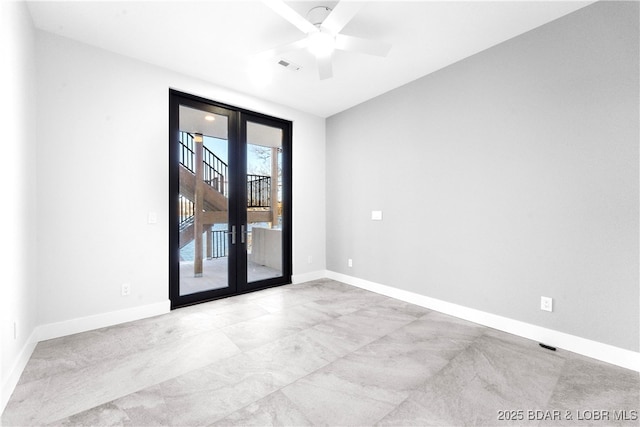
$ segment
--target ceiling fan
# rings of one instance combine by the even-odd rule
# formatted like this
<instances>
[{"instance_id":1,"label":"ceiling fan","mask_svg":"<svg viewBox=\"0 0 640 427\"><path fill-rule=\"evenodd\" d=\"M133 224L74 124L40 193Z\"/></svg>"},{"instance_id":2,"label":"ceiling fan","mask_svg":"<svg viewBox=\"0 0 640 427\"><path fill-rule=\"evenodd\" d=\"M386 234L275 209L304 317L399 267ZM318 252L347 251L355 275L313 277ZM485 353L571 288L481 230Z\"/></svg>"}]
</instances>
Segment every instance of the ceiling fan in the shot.
<instances>
[{"instance_id":1,"label":"ceiling fan","mask_svg":"<svg viewBox=\"0 0 640 427\"><path fill-rule=\"evenodd\" d=\"M324 80L333 76L332 65L333 54L336 49L351 52L361 53L383 57L387 55L392 45L383 42L341 34L339 33L358 12L364 4L362 2L340 1L333 9L323 6L313 7L305 18L281 0L263 0L263 2L279 15L305 33L305 37L293 42L269 50L261 53L262 56L269 57L276 56L289 51L306 48L316 57L320 79Z\"/></svg>"}]
</instances>

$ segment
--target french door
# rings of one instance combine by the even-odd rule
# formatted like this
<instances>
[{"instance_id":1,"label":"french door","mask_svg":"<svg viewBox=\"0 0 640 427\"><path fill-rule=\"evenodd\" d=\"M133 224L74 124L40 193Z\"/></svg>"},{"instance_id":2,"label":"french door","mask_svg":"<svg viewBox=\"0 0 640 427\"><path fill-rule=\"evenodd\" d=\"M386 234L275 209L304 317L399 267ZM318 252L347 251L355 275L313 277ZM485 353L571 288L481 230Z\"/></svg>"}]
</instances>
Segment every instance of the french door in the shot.
<instances>
[{"instance_id":1,"label":"french door","mask_svg":"<svg viewBox=\"0 0 640 427\"><path fill-rule=\"evenodd\" d=\"M169 232L170 296L172 308L284 284L291 283L291 122L240 109L183 93L170 90L169 158L170 164L170 199Z\"/></svg>"}]
</instances>

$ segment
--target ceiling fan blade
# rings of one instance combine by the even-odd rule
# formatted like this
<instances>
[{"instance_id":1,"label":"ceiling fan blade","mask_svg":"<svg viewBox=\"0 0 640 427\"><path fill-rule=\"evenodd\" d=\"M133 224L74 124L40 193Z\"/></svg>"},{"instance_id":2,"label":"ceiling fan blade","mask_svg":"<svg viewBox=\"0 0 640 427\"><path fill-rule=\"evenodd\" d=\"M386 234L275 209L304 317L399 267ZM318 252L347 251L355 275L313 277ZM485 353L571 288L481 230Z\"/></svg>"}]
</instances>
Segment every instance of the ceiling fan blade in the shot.
<instances>
[{"instance_id":1,"label":"ceiling fan blade","mask_svg":"<svg viewBox=\"0 0 640 427\"><path fill-rule=\"evenodd\" d=\"M304 33L308 33L317 31L317 28L306 19L289 6L282 0L263 0L263 3L269 7Z\"/></svg>"},{"instance_id":2,"label":"ceiling fan blade","mask_svg":"<svg viewBox=\"0 0 640 427\"><path fill-rule=\"evenodd\" d=\"M333 55L329 55L325 56L320 56L316 57L318 66L320 80L324 80L328 78L331 78L333 74L332 69L332 61Z\"/></svg>"},{"instance_id":3,"label":"ceiling fan blade","mask_svg":"<svg viewBox=\"0 0 640 427\"><path fill-rule=\"evenodd\" d=\"M335 48L346 51L355 52L384 57L386 56L391 48L390 44L373 40L340 34L338 34L335 39Z\"/></svg>"},{"instance_id":4,"label":"ceiling fan blade","mask_svg":"<svg viewBox=\"0 0 640 427\"><path fill-rule=\"evenodd\" d=\"M294 42L275 47L266 51L260 52L258 55L259 58L269 58L281 55L282 54L291 51L305 48L308 44L308 38L306 37L301 39Z\"/></svg>"},{"instance_id":5,"label":"ceiling fan blade","mask_svg":"<svg viewBox=\"0 0 640 427\"><path fill-rule=\"evenodd\" d=\"M321 27L333 34L338 34L357 13L365 3L360 2L340 1L339 1L339 2L323 22L322 21Z\"/></svg>"}]
</instances>

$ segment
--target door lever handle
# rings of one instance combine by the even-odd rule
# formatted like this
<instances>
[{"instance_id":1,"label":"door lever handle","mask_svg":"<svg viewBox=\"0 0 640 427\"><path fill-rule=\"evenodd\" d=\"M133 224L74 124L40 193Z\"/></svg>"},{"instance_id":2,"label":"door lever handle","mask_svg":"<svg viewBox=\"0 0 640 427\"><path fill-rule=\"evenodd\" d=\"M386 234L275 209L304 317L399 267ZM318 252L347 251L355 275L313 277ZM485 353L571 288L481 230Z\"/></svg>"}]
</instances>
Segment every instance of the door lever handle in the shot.
<instances>
[{"instance_id":1,"label":"door lever handle","mask_svg":"<svg viewBox=\"0 0 640 427\"><path fill-rule=\"evenodd\" d=\"M227 231L225 232L228 236L230 233L231 237L231 244L234 245L236 244L236 227L234 224L231 228L231 231Z\"/></svg>"},{"instance_id":2,"label":"door lever handle","mask_svg":"<svg viewBox=\"0 0 640 427\"><path fill-rule=\"evenodd\" d=\"M246 240L245 236L248 234L248 233L245 228L245 224L241 225L241 243L244 244Z\"/></svg>"}]
</instances>

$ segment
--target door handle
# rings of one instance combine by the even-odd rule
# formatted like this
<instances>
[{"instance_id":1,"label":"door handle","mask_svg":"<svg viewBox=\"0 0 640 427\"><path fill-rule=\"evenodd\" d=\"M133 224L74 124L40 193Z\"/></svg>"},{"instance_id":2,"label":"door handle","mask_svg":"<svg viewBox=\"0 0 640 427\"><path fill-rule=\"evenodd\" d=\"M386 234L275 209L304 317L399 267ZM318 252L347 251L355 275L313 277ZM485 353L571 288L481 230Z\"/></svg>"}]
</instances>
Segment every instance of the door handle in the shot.
<instances>
[{"instance_id":1,"label":"door handle","mask_svg":"<svg viewBox=\"0 0 640 427\"><path fill-rule=\"evenodd\" d=\"M245 236L248 234L248 233L245 228L245 227L244 223L241 227L241 243L244 244L246 240Z\"/></svg>"},{"instance_id":2,"label":"door handle","mask_svg":"<svg viewBox=\"0 0 640 427\"><path fill-rule=\"evenodd\" d=\"M228 236L230 233L231 237L231 244L234 245L236 244L236 227L234 224L231 228L231 231L227 231L225 232Z\"/></svg>"}]
</instances>

